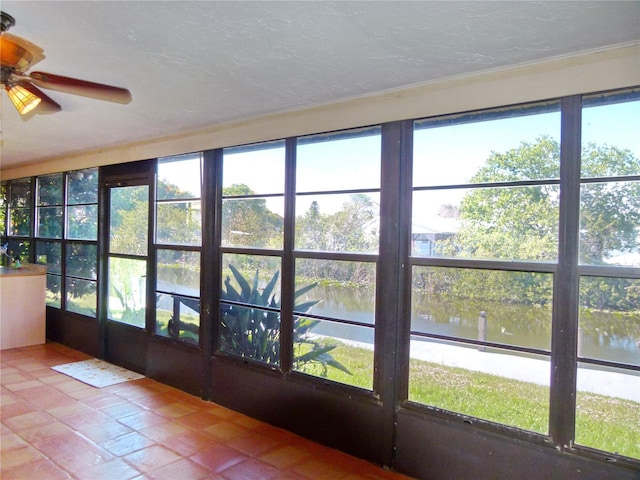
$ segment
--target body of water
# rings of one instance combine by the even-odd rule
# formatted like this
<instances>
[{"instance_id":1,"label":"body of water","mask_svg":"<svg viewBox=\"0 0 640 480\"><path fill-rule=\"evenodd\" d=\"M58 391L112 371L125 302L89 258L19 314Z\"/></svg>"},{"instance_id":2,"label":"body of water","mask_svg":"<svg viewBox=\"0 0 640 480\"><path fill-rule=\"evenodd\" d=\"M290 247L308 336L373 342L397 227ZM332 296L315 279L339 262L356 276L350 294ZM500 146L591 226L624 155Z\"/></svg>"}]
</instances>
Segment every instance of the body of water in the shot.
<instances>
[{"instance_id":1,"label":"body of water","mask_svg":"<svg viewBox=\"0 0 640 480\"><path fill-rule=\"evenodd\" d=\"M487 301L448 299L432 295L414 294L411 316L411 332L432 334L465 339L484 339L490 342L551 351L551 306L520 305ZM611 361L640 366L640 313L629 315L605 312L592 312L581 317L579 343L579 352L582 357ZM332 286L318 285L297 302L320 300L312 309L312 313L322 316L374 325L375 293L373 288ZM324 321L314 329L314 333L352 341L373 344L375 329ZM168 291L173 290L177 293L196 296L199 288L199 277L190 273L188 278L179 281L180 287L175 288L176 273L173 269L167 277L158 279Z\"/></svg>"}]
</instances>

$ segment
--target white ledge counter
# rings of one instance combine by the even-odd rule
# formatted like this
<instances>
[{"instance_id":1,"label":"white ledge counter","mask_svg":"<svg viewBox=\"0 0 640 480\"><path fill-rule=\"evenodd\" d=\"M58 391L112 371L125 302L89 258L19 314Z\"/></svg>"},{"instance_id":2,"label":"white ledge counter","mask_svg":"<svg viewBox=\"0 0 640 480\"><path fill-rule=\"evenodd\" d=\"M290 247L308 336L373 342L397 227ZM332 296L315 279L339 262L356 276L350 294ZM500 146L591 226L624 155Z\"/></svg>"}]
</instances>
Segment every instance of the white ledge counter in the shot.
<instances>
[{"instance_id":1,"label":"white ledge counter","mask_svg":"<svg viewBox=\"0 0 640 480\"><path fill-rule=\"evenodd\" d=\"M25 264L18 268L0 266L0 350L46 343L46 306L45 302L46 282L46 267L41 265Z\"/></svg>"}]
</instances>

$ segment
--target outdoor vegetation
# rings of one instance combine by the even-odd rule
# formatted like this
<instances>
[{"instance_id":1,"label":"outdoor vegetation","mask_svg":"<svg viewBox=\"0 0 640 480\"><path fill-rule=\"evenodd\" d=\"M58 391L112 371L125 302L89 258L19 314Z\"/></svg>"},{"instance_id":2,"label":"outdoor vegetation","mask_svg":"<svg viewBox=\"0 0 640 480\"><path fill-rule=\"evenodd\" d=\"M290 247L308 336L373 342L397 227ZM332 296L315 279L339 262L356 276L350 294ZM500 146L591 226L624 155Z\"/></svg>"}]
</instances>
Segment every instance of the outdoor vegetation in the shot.
<instances>
[{"instance_id":1,"label":"outdoor vegetation","mask_svg":"<svg viewBox=\"0 0 640 480\"><path fill-rule=\"evenodd\" d=\"M459 206L454 206L460 227L456 234L439 241L436 255L446 257L552 262L557 260L558 240L559 191L556 185L550 184L546 186L500 187L470 189ZM616 256L629 252L636 252L640 244L640 182L591 183L582 187L580 221L580 259L582 264L601 265L616 262ZM460 269L432 269L429 278L414 278L414 287L435 294L454 297L547 305L552 301L552 277L535 273L522 273L517 276L505 276L500 272L479 274L476 270ZM559 177L560 144L549 138L543 137L533 144L525 143L504 153L493 153L471 179L470 183L514 182L535 179L551 179ZM591 279L582 284L582 303L585 308L629 312L640 312L640 280L623 279L605 284L601 279ZM631 175L640 173L640 160L629 151L605 146L587 145L583 152L582 177L599 177Z\"/></svg>"},{"instance_id":2,"label":"outdoor vegetation","mask_svg":"<svg viewBox=\"0 0 640 480\"><path fill-rule=\"evenodd\" d=\"M554 180L559 176L560 146L550 137L541 137L532 143L524 143L503 153L493 152L470 180L459 204L443 204L439 208L457 222L458 229L435 240L434 256L446 258L556 263L558 256L559 187ZM256 254L223 253L220 323L220 351L275 366L281 365L280 256L259 253L259 249L282 250L284 219L246 184L238 183L224 189L221 222L223 247L256 248ZM458 339L475 338L479 312L490 312L489 341L550 350L553 274L417 265L412 272L412 329L421 334L434 333L428 328L455 324ZM294 370L367 389L373 389L373 354L370 348L318 331L321 321L304 316L320 305L318 287L344 289L354 302L335 302L345 309L373 315L374 262L297 258L296 262L293 330ZM590 181L581 186L579 259L582 265L623 265L621 258L638 255L640 244L640 181L624 181L623 176L640 174L640 160L629 151L610 146L589 144L582 149L582 178L616 177L614 182ZM548 429L549 387L411 358L408 400L546 435ZM156 242L163 256L158 262L158 281L170 285L166 291L156 291L156 334L196 345L200 338L200 256L176 247L201 245L200 203L188 201L193 195L166 181L158 182L158 198L174 200L158 204ZM295 250L302 251L378 253L379 209L377 194L346 194L339 210L323 210L323 202L300 195L296 196ZM637 347L640 343L640 279L587 276L580 279L580 329L585 338L605 348L625 350L622 363L638 364ZM91 192L97 191L94 178L78 177L68 193L74 213L71 222L72 241L66 242L66 302L69 310L95 317L97 265L97 198ZM612 396L578 392L576 442L640 459L640 404ZM147 256L149 207L147 190L112 189L110 237L110 253ZM59 306L61 289L62 183L55 177L43 189L36 254L37 262L48 264L47 302ZM110 259L109 304L111 318L145 327L145 293L141 280L146 274L146 262L117 256ZM10 225L11 235L28 235L30 184L15 182L9 199L4 184L0 202L11 206ZM500 186L500 182L526 182L517 186ZM0 220L4 220L5 208L0 208Z\"/></svg>"},{"instance_id":3,"label":"outdoor vegetation","mask_svg":"<svg viewBox=\"0 0 640 480\"><path fill-rule=\"evenodd\" d=\"M466 415L542 434L548 434L548 409L549 387L535 384L415 359L410 359L411 378L409 398L412 402L436 406L446 410L462 412ZM577 422L581 425L576 438L577 443L635 458L640 458L640 444L637 433L640 426L640 408L637 402L593 393L578 392ZM351 346L339 341L335 341L334 357L343 364L353 375L349 376L340 371L330 369L327 378L334 381L351 384L363 388L370 388L371 377L370 350Z\"/></svg>"},{"instance_id":4,"label":"outdoor vegetation","mask_svg":"<svg viewBox=\"0 0 640 480\"><path fill-rule=\"evenodd\" d=\"M261 287L258 270L250 283L233 265L229 265L238 289L233 285L230 277L226 277L221 297L221 351L251 358L269 364L280 365L280 303L273 292L278 281L279 273L275 273L265 286ZM297 316L294 321L294 369L310 372L317 372L322 376L327 376L329 366L349 374L349 370L329 353L337 347L332 344L323 344L311 334L311 330L318 324L318 320ZM318 301L295 303L294 310L298 312L307 312ZM294 296L296 300L302 295L316 287L316 284L310 284L296 291ZM255 308L237 304L255 305Z\"/></svg>"}]
</instances>

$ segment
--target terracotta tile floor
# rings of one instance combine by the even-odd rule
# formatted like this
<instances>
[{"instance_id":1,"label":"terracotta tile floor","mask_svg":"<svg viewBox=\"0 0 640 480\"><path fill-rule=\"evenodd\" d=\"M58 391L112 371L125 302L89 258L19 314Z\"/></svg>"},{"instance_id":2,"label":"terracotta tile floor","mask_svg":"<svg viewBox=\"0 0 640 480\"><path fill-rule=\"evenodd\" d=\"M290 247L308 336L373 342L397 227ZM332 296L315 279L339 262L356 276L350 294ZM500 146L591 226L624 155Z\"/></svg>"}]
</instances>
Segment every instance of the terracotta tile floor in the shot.
<instances>
[{"instance_id":1,"label":"terracotta tile floor","mask_svg":"<svg viewBox=\"0 0 640 480\"><path fill-rule=\"evenodd\" d=\"M45 345L1 351L0 440L2 480L49 480L66 479L95 480L158 479L224 479L228 480L325 479L335 480L408 479L402 475L391 473L366 462L312 442L295 435L149 379L143 379L99 389L87 385L50 369L51 366L87 359L87 355L55 343Z\"/></svg>"}]
</instances>

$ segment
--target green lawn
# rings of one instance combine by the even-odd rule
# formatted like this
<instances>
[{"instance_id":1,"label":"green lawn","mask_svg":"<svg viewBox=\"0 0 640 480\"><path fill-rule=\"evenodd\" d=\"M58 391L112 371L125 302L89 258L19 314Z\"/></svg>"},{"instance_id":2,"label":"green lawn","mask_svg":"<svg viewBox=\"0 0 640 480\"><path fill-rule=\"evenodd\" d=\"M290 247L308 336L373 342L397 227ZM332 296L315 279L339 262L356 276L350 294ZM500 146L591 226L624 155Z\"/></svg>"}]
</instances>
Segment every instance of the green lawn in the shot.
<instances>
[{"instance_id":1,"label":"green lawn","mask_svg":"<svg viewBox=\"0 0 640 480\"><path fill-rule=\"evenodd\" d=\"M549 387L487 374L412 359L410 363L410 377L409 400L419 403L436 407L542 434L548 434L549 398ZM640 458L640 403L593 393L577 392L576 444L582 445L635 458ZM328 379L371 390L373 374L373 353L369 350L350 346L333 341L339 346L330 353L351 371L351 375L329 368Z\"/></svg>"}]
</instances>

